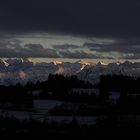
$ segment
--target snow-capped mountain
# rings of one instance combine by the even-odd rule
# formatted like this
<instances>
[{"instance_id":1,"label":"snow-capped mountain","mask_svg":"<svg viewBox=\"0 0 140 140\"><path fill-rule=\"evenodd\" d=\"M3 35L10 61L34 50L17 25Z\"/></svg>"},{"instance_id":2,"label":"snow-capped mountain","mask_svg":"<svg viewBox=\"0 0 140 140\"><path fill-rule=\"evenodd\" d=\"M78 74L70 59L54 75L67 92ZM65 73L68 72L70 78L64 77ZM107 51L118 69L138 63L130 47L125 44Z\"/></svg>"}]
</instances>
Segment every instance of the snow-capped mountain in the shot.
<instances>
[{"instance_id":1,"label":"snow-capped mountain","mask_svg":"<svg viewBox=\"0 0 140 140\"><path fill-rule=\"evenodd\" d=\"M0 59L0 67L7 67L9 64L4 60Z\"/></svg>"},{"instance_id":2,"label":"snow-capped mountain","mask_svg":"<svg viewBox=\"0 0 140 140\"><path fill-rule=\"evenodd\" d=\"M136 77L140 77L140 63L136 62L134 63L127 61L123 63L118 62L114 62L109 64L108 65L101 62L98 62L97 64L90 62L83 61L81 60L74 63L57 61L54 61L50 63L41 62L39 63L30 61L32 60L24 59L12 59L4 60L0 59L0 85L11 85L16 84L20 82L21 84L25 84L29 81L31 82L44 81L48 79L49 74L61 74L69 76L72 75L77 75L79 79L85 80L90 82L94 84L94 83L98 83L101 75L112 74L120 74L132 76Z\"/></svg>"},{"instance_id":3,"label":"snow-capped mountain","mask_svg":"<svg viewBox=\"0 0 140 140\"><path fill-rule=\"evenodd\" d=\"M107 74L111 75L115 74L117 75L121 75L119 74L135 77L140 77L140 63L136 62L138 63L134 63L127 61L123 62L125 63L116 62L110 63L107 65L103 63L100 62L93 66L89 65L91 66L86 66L82 71L78 73L78 77L83 80L86 80L94 84L94 83L98 83L100 79L100 76L103 75L107 75Z\"/></svg>"},{"instance_id":4,"label":"snow-capped mountain","mask_svg":"<svg viewBox=\"0 0 140 140\"><path fill-rule=\"evenodd\" d=\"M42 63L35 63L27 59L17 58L19 59L9 59L5 61L1 59L0 62L0 84L8 85L15 84L19 82L23 84L27 83L28 81L35 82L40 81L44 81L48 79L49 74L61 74L71 76L69 75L74 75L80 72L81 70L82 67L83 69L86 65L90 65L88 64L83 62L82 64L81 61L73 63L57 61L54 61L50 63L40 62Z\"/></svg>"},{"instance_id":5,"label":"snow-capped mountain","mask_svg":"<svg viewBox=\"0 0 140 140\"><path fill-rule=\"evenodd\" d=\"M79 79L88 81L92 83L96 83L99 82L99 79L102 74L103 74L107 67L108 66L100 62L99 63L92 65L88 65L84 67L85 68L81 70L77 75Z\"/></svg>"}]
</instances>

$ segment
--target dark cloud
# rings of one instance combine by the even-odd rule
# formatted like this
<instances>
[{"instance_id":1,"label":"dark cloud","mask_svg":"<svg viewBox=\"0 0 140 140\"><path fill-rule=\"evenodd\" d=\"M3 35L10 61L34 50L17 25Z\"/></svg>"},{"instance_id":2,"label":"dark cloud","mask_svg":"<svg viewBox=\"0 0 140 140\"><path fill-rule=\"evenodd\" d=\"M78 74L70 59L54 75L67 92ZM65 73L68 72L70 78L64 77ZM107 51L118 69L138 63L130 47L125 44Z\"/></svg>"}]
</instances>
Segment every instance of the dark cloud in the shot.
<instances>
[{"instance_id":1,"label":"dark cloud","mask_svg":"<svg viewBox=\"0 0 140 140\"><path fill-rule=\"evenodd\" d=\"M74 49L81 48L81 46L70 44L64 44L60 45L55 45L52 47L58 50L59 49L63 50Z\"/></svg>"},{"instance_id":2,"label":"dark cloud","mask_svg":"<svg viewBox=\"0 0 140 140\"><path fill-rule=\"evenodd\" d=\"M118 58L125 59L138 59L140 58L140 54L139 49L136 48L137 52L131 51L135 49L133 47L133 49L129 47L119 47L119 50L114 49L114 47L110 46L106 48L106 46L99 46L97 47L101 47L97 49L93 43L85 43L82 47L88 46L91 50L90 53L85 50L75 50L75 47L78 48L79 46L72 47L74 46L66 44L69 48L68 50L67 47L63 47L66 45L62 45L62 47L61 49L61 45L59 45L59 49L55 46L53 49L49 48L45 48L40 44L28 44L22 45L20 44L21 42L14 40L16 41L12 41L0 43L0 45L3 45L0 48L0 57L6 57L10 58L17 57L37 57L56 58L75 58L80 59L80 58L99 59L115 59L115 58L111 52L117 52L121 54L118 57ZM57 49L54 48L56 47ZM99 45L98 43L97 45ZM96 49L96 53L95 51ZM117 58L117 56L115 57Z\"/></svg>"},{"instance_id":3,"label":"dark cloud","mask_svg":"<svg viewBox=\"0 0 140 140\"><path fill-rule=\"evenodd\" d=\"M6 35L2 34L4 35L0 35L0 57L36 57L61 58L90 58L97 59L98 58L105 59L103 58L110 59L120 58L125 59L139 59L140 57L140 39L138 38L131 38L116 39L94 38L89 41L91 42L86 42L82 45L75 45L71 43L70 44L54 45L50 48L46 48L47 46L46 44L45 47L41 44L27 44L28 40L27 42L19 39L17 34L16 37L11 38L9 34ZM28 35L24 35L19 37L21 38L25 38L25 41L28 37L29 35L30 41L28 42L32 42L32 36L33 38L35 37L30 34Z\"/></svg>"},{"instance_id":4,"label":"dark cloud","mask_svg":"<svg viewBox=\"0 0 140 140\"><path fill-rule=\"evenodd\" d=\"M110 59L115 59L116 56L116 58L127 59L139 59L140 57L140 40L138 39L133 39L129 40L115 40L110 42L110 40L106 40L106 42L103 42L103 39L100 43L100 41L87 43L89 42L87 42L80 46L81 45L62 44L64 45L55 45L54 48L61 52L61 54L65 57L71 57L80 58L78 57L87 58L94 58L94 59L98 58L105 59L103 58ZM86 50L89 49L90 51L90 53L88 53L81 50ZM74 53L70 53L72 52L70 50L74 51ZM78 49L80 51L75 51ZM115 55L115 56L112 55L116 54ZM77 52L77 56L76 54Z\"/></svg>"},{"instance_id":5,"label":"dark cloud","mask_svg":"<svg viewBox=\"0 0 140 140\"><path fill-rule=\"evenodd\" d=\"M56 50L48 48L44 48L41 44L25 44L27 45L23 45L25 46L21 48L24 50L27 54L28 52L28 56L26 57L42 57L55 58L59 57L59 56L56 51Z\"/></svg>"},{"instance_id":6,"label":"dark cloud","mask_svg":"<svg viewBox=\"0 0 140 140\"><path fill-rule=\"evenodd\" d=\"M134 59L137 60L135 59L140 59L140 53L136 54L127 54L122 57L124 59L132 59L130 60Z\"/></svg>"},{"instance_id":7,"label":"dark cloud","mask_svg":"<svg viewBox=\"0 0 140 140\"><path fill-rule=\"evenodd\" d=\"M2 45L0 48L0 57L6 57L10 58L17 57L38 57L55 58L61 58L59 57L64 58L97 58L97 56L92 54L93 53L89 53L82 51L76 51L72 52L68 50L64 47L64 48L58 50L49 48L45 48L40 44L26 44L22 46L20 41L15 40L13 41L4 42L0 45Z\"/></svg>"},{"instance_id":8,"label":"dark cloud","mask_svg":"<svg viewBox=\"0 0 140 140\"><path fill-rule=\"evenodd\" d=\"M17 57L41 57L56 58L60 56L56 53L56 50L48 48L44 48L41 44L26 44L23 46L22 47L19 43L18 45L18 40L15 44L14 40L13 42L6 42L2 44L0 44L1 45L3 46L1 47L0 48L0 57L10 57L8 58Z\"/></svg>"},{"instance_id":9,"label":"dark cloud","mask_svg":"<svg viewBox=\"0 0 140 140\"><path fill-rule=\"evenodd\" d=\"M117 56L126 59L140 59L140 1L138 0L84 0L5 0L0 2L0 57L46 57L53 58L51 57L74 58L113 58L113 53L120 54ZM110 38L114 40L114 42L109 42L105 43L101 41L92 40L82 45L73 45L72 43L68 44L51 46L53 48L46 48L40 44L28 44L17 39L18 37L23 38L46 38L46 36L33 35L31 34L38 33L43 33L41 32L57 34L58 37L61 34L69 34L88 37L90 36L99 38L103 39ZM51 37L53 36L47 36L47 38Z\"/></svg>"},{"instance_id":10,"label":"dark cloud","mask_svg":"<svg viewBox=\"0 0 140 140\"><path fill-rule=\"evenodd\" d=\"M140 53L140 40L134 40L136 41L132 40L126 40L120 41L120 40L113 43L109 44L104 44L90 43L86 43L82 46L89 48L91 51L106 52L112 52L127 53L133 53L135 54Z\"/></svg>"},{"instance_id":11,"label":"dark cloud","mask_svg":"<svg viewBox=\"0 0 140 140\"><path fill-rule=\"evenodd\" d=\"M80 46L80 45L65 44L61 45L55 45L54 48L60 50L58 49L67 51L69 49L73 50L76 49L89 49L90 51L105 52L109 52L107 53L111 52L126 53L132 53L136 54L138 53L139 55L140 51L140 40L138 39L136 40L114 40L114 42L103 43L101 42L96 43L92 42L89 43L87 42Z\"/></svg>"},{"instance_id":12,"label":"dark cloud","mask_svg":"<svg viewBox=\"0 0 140 140\"><path fill-rule=\"evenodd\" d=\"M85 52L83 51L77 51L73 52L69 51L61 51L59 52L62 58L97 58L94 54Z\"/></svg>"},{"instance_id":13,"label":"dark cloud","mask_svg":"<svg viewBox=\"0 0 140 140\"><path fill-rule=\"evenodd\" d=\"M43 31L58 32L76 34L88 36L88 35L95 36L115 36L120 37L122 36L127 37L131 37L140 36L140 1L138 0L98 0L27 0L4 0L6 1L1 1L0 6L0 29L3 30L18 32L26 32Z\"/></svg>"}]
</instances>

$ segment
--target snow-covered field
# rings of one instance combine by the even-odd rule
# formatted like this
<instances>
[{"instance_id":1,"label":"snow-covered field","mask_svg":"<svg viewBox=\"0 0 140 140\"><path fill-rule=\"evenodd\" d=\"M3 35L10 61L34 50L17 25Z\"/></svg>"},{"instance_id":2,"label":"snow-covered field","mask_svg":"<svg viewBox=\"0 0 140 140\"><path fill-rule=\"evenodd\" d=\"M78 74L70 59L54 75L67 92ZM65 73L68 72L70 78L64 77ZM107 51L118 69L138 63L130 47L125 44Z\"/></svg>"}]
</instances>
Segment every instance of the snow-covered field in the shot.
<instances>
[{"instance_id":1,"label":"snow-covered field","mask_svg":"<svg viewBox=\"0 0 140 140\"><path fill-rule=\"evenodd\" d=\"M33 102L35 110L37 110L37 112L43 112L47 113L48 111L49 110L55 107L56 106L58 106L64 103L65 102L53 100L34 100Z\"/></svg>"},{"instance_id":2,"label":"snow-covered field","mask_svg":"<svg viewBox=\"0 0 140 140\"><path fill-rule=\"evenodd\" d=\"M41 116L48 115L48 110L49 110L55 107L56 106L60 105L64 102L53 100L34 100L33 102L34 108L32 110L28 111L29 110L25 111L27 110L24 111L20 110L22 111L8 110L0 109L0 115L5 116L13 117L18 118L23 120L26 119L32 118L34 116Z\"/></svg>"},{"instance_id":3,"label":"snow-covered field","mask_svg":"<svg viewBox=\"0 0 140 140\"><path fill-rule=\"evenodd\" d=\"M74 117L76 119L79 124L81 124L94 125L96 122L97 117L95 116L89 116L91 117L85 116L87 117L83 116L85 117L81 116L50 116L47 114L42 113L41 115L41 113L37 113L24 111L16 111L8 110L10 111L6 110L0 110L0 115L3 116L11 117L16 118L20 120L24 120L33 119L39 121L43 121L45 120L49 122L53 121L62 122L68 123L72 121Z\"/></svg>"},{"instance_id":4,"label":"snow-covered field","mask_svg":"<svg viewBox=\"0 0 140 140\"><path fill-rule=\"evenodd\" d=\"M34 105L34 110L32 111L20 111L8 110L4 110L0 109L0 114L1 116L17 118L17 119L22 120L34 119L38 121L40 121L47 120L48 122L55 121L59 122L63 122L67 123L73 120L73 118L77 118L76 119L79 124L89 124L87 125L95 124L96 122L97 117L95 116L83 116L85 117L81 116L51 116L48 114L48 110L54 108L56 106L58 106L64 103L64 102L53 100L35 100L33 101Z\"/></svg>"}]
</instances>

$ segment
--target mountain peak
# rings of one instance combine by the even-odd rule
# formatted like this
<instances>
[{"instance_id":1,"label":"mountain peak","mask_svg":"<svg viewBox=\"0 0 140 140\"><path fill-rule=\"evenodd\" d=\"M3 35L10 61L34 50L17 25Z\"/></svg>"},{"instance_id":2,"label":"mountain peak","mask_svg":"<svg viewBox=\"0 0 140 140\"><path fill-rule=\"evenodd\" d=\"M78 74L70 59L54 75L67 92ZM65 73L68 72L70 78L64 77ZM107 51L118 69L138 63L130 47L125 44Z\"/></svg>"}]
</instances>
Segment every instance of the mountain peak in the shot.
<instances>
[{"instance_id":1,"label":"mountain peak","mask_svg":"<svg viewBox=\"0 0 140 140\"><path fill-rule=\"evenodd\" d=\"M62 61L54 60L52 63L52 64L57 65L64 63Z\"/></svg>"},{"instance_id":2,"label":"mountain peak","mask_svg":"<svg viewBox=\"0 0 140 140\"><path fill-rule=\"evenodd\" d=\"M105 63L100 61L96 64L99 65L108 65Z\"/></svg>"},{"instance_id":3,"label":"mountain peak","mask_svg":"<svg viewBox=\"0 0 140 140\"><path fill-rule=\"evenodd\" d=\"M0 59L0 65L2 65L7 67L9 64L4 60Z\"/></svg>"},{"instance_id":4,"label":"mountain peak","mask_svg":"<svg viewBox=\"0 0 140 140\"><path fill-rule=\"evenodd\" d=\"M80 60L76 62L83 65L90 65L95 63L93 63L88 61Z\"/></svg>"}]
</instances>

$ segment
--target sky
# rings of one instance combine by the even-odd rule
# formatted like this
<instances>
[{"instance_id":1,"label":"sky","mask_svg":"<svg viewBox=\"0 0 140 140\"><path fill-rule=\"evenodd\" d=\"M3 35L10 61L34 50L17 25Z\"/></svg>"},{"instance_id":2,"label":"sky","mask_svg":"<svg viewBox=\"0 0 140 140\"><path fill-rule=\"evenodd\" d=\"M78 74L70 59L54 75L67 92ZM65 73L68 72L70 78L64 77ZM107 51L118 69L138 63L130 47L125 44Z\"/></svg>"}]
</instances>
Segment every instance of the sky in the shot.
<instances>
[{"instance_id":1,"label":"sky","mask_svg":"<svg viewBox=\"0 0 140 140\"><path fill-rule=\"evenodd\" d=\"M136 60L140 59L140 0L8 0L4 0L0 2L0 57L9 58L18 57L49 58L56 58L85 59L108 59L112 60L117 59L123 59Z\"/></svg>"}]
</instances>

